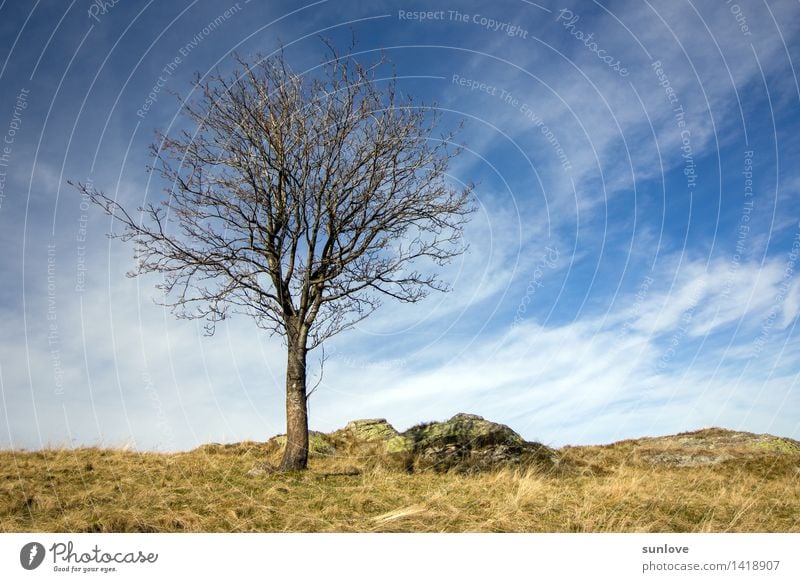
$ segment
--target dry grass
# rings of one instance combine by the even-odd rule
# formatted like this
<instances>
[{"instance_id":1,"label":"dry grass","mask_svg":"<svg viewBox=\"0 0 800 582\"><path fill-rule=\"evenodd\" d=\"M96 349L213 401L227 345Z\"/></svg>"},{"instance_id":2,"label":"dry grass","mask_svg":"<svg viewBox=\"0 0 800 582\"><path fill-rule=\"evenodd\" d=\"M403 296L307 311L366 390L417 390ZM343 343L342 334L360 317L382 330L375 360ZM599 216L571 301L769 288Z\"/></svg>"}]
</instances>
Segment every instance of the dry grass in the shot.
<instances>
[{"instance_id":1,"label":"dry grass","mask_svg":"<svg viewBox=\"0 0 800 582\"><path fill-rule=\"evenodd\" d=\"M710 467L653 467L639 461L629 442L607 447L568 448L562 451L567 469L555 474L515 470L475 475L409 473L358 460L313 458L309 472L248 477L246 473L269 453L262 444L244 443L233 446L210 445L191 452L170 455L95 449L0 452L0 531L128 532L201 531L232 532L271 531L555 532L800 532L800 466L797 455L766 454L729 461Z\"/></svg>"}]
</instances>

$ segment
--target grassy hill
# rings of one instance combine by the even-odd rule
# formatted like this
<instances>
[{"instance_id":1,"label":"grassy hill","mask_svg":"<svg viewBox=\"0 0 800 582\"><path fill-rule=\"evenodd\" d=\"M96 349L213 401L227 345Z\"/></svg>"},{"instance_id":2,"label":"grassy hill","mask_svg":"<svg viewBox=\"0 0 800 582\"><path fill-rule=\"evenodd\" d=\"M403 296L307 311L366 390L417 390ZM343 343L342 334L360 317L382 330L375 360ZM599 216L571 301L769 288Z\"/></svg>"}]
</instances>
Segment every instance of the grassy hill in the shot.
<instances>
[{"instance_id":1,"label":"grassy hill","mask_svg":"<svg viewBox=\"0 0 800 582\"><path fill-rule=\"evenodd\" d=\"M216 532L371 531L453 532L800 532L800 443L788 439L715 429L671 436L624 441L605 446L565 447L555 452L555 464L522 463L491 470L415 470L407 464L400 466L378 446L369 455L345 445L347 432L331 433L340 440L315 432L309 471L284 475L259 468L265 460L275 462L280 454L280 437L265 443L211 444L185 453L163 454L92 448L0 452L0 531L129 532L212 531Z\"/></svg>"}]
</instances>

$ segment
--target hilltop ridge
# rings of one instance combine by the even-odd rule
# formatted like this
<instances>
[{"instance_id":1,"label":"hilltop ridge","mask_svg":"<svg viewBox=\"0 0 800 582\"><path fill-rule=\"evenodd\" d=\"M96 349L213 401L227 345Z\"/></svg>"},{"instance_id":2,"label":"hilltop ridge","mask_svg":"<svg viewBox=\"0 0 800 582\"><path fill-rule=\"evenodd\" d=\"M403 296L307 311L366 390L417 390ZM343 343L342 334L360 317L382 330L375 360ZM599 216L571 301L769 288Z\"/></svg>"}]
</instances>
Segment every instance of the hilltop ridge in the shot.
<instances>
[{"instance_id":1,"label":"hilltop ridge","mask_svg":"<svg viewBox=\"0 0 800 582\"><path fill-rule=\"evenodd\" d=\"M442 532L483 531L556 532L800 532L800 443L792 439L712 428L666 436L629 439L605 445L552 448L526 441L509 427L463 413L443 422L423 423L399 434L385 419L358 420L330 433L312 432L309 471L282 473L269 470L270 463L277 463L286 437L277 436L265 442L211 443L186 452L168 454L92 448L0 451L0 531L109 532L278 532L301 531L354 532L375 531Z\"/></svg>"},{"instance_id":2,"label":"hilltop ridge","mask_svg":"<svg viewBox=\"0 0 800 582\"><path fill-rule=\"evenodd\" d=\"M627 439L604 445L565 446L559 449L526 440L508 426L493 422L473 414L458 413L448 420L418 424L401 433L383 418L352 420L343 428L327 433L311 431L309 451L311 458L350 463L349 470L355 471L357 467L368 468L378 464L411 472L426 470L441 472L474 473L512 467L535 467L539 470L564 470L590 466L633 464L645 466L695 467L775 456L800 456L800 442L789 438L711 427L670 435ZM243 447L257 447L268 459L250 472L251 476L272 472L285 444L285 435L278 435L263 443L212 444L202 446L197 450L209 453Z\"/></svg>"}]
</instances>

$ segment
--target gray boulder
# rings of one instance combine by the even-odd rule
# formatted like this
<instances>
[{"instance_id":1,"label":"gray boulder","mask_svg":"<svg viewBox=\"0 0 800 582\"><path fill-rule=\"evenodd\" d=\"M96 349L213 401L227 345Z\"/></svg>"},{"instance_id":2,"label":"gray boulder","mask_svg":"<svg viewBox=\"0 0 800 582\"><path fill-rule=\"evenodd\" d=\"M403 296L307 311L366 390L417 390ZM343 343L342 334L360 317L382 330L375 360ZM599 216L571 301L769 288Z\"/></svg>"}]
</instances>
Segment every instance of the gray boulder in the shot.
<instances>
[{"instance_id":1,"label":"gray boulder","mask_svg":"<svg viewBox=\"0 0 800 582\"><path fill-rule=\"evenodd\" d=\"M413 443L413 468L419 470L449 471L471 473L512 466L531 465L549 469L558 463L558 455L556 451L539 443L529 442L507 426L489 421L479 416L461 413L444 422L436 422L417 425L401 435Z\"/></svg>"}]
</instances>

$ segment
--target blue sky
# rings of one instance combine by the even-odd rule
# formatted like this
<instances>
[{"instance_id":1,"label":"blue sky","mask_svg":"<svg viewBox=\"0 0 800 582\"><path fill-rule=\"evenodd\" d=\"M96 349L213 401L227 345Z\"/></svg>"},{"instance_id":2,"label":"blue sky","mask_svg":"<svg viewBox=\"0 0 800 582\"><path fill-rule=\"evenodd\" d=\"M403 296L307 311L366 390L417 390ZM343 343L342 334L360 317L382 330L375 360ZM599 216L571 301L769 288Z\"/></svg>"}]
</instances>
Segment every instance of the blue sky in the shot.
<instances>
[{"instance_id":1,"label":"blue sky","mask_svg":"<svg viewBox=\"0 0 800 582\"><path fill-rule=\"evenodd\" d=\"M314 68L326 55L319 34L345 48L354 34L360 59L369 61L383 50L393 63L402 91L440 110L445 127L464 121L464 152L449 169L453 183L474 181L479 209L466 231L470 251L441 272L454 289L414 305L386 304L369 319L327 343L324 375L310 402L311 428L330 431L355 418L385 417L399 429L466 411L508 424L526 437L554 445L594 443L715 426L800 438L800 332L800 209L800 86L798 82L800 7L796 1L680 2L418 2L93 2L0 2L0 270L0 447L104 445L163 450L187 449L209 441L263 440L283 430L284 347L245 319L231 319L209 339L196 322L179 321L155 303L157 277L125 278L133 263L131 248L105 236L112 228L108 218L82 200L66 180L89 181L130 207L163 196L163 185L146 171L155 130L176 131L183 123L177 114L194 74L231 69L231 54L270 53L283 44L291 64L300 73ZM312 353L309 371L316 382L320 354Z\"/></svg>"}]
</instances>

